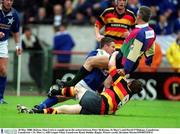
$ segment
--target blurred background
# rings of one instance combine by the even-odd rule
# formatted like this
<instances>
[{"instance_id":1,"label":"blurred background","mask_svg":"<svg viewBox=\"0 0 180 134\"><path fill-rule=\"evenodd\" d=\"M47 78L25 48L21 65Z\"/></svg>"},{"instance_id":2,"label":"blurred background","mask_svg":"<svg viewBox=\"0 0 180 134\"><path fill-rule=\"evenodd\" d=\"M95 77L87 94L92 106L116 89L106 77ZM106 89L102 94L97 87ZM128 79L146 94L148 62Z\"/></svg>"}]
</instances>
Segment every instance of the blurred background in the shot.
<instances>
[{"instance_id":1,"label":"blurred background","mask_svg":"<svg viewBox=\"0 0 180 134\"><path fill-rule=\"evenodd\" d=\"M94 24L96 19L103 11L105 9L112 6L112 0L33 0L14 0L14 8L18 11L22 26L22 32L21 37L24 51L22 56L21 69L21 94L25 94L44 95L47 91L52 83L54 83L56 78L67 80L71 79L83 63L88 52L97 48L98 47L98 43L95 38ZM131 77L139 79L143 82L144 89L141 93L134 97L136 99L145 99L152 100L157 99L180 100L180 0L175 0L129 0L128 3L127 8L135 13L142 4L150 7L152 11L152 15L150 23L151 26L155 31L157 35L156 42L157 46L153 64L151 67L146 67L142 58L140 65L136 71ZM15 53L15 44L12 38L10 39L9 48L10 60L8 68L8 87L6 91L7 94L16 94L17 84L17 75L18 59ZM61 38L59 33L63 31L67 32L68 43L63 47L56 46L56 42L58 42L58 37ZM27 42L26 38L32 38L31 42ZM62 38L61 40L63 45L66 41L63 42ZM175 45L179 47L170 47Z\"/></svg>"}]
</instances>

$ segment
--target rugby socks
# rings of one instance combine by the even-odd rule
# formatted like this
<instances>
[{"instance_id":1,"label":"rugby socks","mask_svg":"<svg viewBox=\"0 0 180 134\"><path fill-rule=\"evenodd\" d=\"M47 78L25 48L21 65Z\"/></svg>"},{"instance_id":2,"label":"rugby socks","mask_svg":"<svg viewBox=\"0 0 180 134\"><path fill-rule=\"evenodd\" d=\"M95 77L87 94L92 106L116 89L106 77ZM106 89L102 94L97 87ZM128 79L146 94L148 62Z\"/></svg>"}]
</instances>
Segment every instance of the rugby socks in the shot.
<instances>
[{"instance_id":1,"label":"rugby socks","mask_svg":"<svg viewBox=\"0 0 180 134\"><path fill-rule=\"evenodd\" d=\"M57 112L56 108L45 108L47 109L43 109L44 114L57 114Z\"/></svg>"},{"instance_id":2,"label":"rugby socks","mask_svg":"<svg viewBox=\"0 0 180 134\"><path fill-rule=\"evenodd\" d=\"M57 114L57 110L54 108L45 108L47 109L37 110L33 110L34 113L45 114Z\"/></svg>"},{"instance_id":3,"label":"rugby socks","mask_svg":"<svg viewBox=\"0 0 180 134\"><path fill-rule=\"evenodd\" d=\"M0 76L0 99L3 99L5 89L7 80L7 77L4 77Z\"/></svg>"},{"instance_id":4,"label":"rugby socks","mask_svg":"<svg viewBox=\"0 0 180 134\"><path fill-rule=\"evenodd\" d=\"M41 103L38 107L40 110L51 107L52 106L58 103L58 98L57 97L53 97L49 98L49 96L46 100Z\"/></svg>"},{"instance_id":5,"label":"rugby socks","mask_svg":"<svg viewBox=\"0 0 180 134\"><path fill-rule=\"evenodd\" d=\"M60 95L62 95L66 97L74 97L75 96L75 92L74 87L66 87L62 89L60 93Z\"/></svg>"},{"instance_id":6,"label":"rugby socks","mask_svg":"<svg viewBox=\"0 0 180 134\"><path fill-rule=\"evenodd\" d=\"M78 73L77 73L73 79L67 82L66 82L65 86L70 87L70 86L74 86L81 80L85 77L91 72L87 70L85 70L87 69L82 66Z\"/></svg>"}]
</instances>

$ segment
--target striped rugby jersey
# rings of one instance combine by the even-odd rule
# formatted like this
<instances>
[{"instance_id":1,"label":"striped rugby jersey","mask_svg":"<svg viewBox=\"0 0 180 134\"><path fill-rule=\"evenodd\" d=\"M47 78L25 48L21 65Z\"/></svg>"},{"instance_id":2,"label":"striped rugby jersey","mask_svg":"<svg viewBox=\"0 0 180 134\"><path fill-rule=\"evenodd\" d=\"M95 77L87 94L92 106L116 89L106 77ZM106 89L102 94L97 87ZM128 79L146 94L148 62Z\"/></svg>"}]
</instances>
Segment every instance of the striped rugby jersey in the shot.
<instances>
[{"instance_id":1,"label":"striped rugby jersey","mask_svg":"<svg viewBox=\"0 0 180 134\"><path fill-rule=\"evenodd\" d=\"M129 29L135 25L135 17L134 13L129 10L126 10L125 13L121 14L121 15L117 13L117 12L114 7L110 7L112 8L108 8L105 10L104 11L96 21L94 25L100 29L104 26L105 26L104 34L106 37L110 37L114 39L115 41L115 48L118 49L120 48L123 43L123 42L125 39L126 38L122 37L123 33L128 31Z\"/></svg>"},{"instance_id":2,"label":"striped rugby jersey","mask_svg":"<svg viewBox=\"0 0 180 134\"><path fill-rule=\"evenodd\" d=\"M101 109L101 114L111 114L115 113L117 109L125 104L129 101L132 96L132 94L130 90L127 85L127 83L125 79L125 77L120 76L117 72L117 70L115 66L109 70L111 77L112 75L113 82L112 86L109 88L105 89L105 91L101 93L102 102Z\"/></svg>"}]
</instances>

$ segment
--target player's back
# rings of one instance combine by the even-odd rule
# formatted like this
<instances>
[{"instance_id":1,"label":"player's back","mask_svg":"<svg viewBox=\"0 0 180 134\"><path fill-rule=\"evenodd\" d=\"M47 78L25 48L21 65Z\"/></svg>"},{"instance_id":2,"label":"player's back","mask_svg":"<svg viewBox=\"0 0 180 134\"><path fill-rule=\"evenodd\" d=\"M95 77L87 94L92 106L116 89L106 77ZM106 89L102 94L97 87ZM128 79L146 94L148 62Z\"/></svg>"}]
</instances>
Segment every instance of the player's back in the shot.
<instances>
[{"instance_id":1,"label":"player's back","mask_svg":"<svg viewBox=\"0 0 180 134\"><path fill-rule=\"evenodd\" d=\"M123 45L120 50L120 53L122 53L123 59L122 57L121 64L124 66L125 70L128 70L128 74L129 73L133 71L137 68L138 63L142 55L152 47L156 37L154 30L150 27L149 28L148 24L144 24L142 25L137 25L135 29L133 29L129 36L126 39L123 44Z\"/></svg>"},{"instance_id":2,"label":"player's back","mask_svg":"<svg viewBox=\"0 0 180 134\"><path fill-rule=\"evenodd\" d=\"M103 114L110 114L115 113L118 108L119 107L123 106L125 104L129 101L132 96L132 93L128 89L127 82L123 79L125 78L121 77L120 78L119 82L114 82L113 88L111 85L111 87L106 89L105 91L101 93L102 99L102 106L101 110Z\"/></svg>"}]
</instances>

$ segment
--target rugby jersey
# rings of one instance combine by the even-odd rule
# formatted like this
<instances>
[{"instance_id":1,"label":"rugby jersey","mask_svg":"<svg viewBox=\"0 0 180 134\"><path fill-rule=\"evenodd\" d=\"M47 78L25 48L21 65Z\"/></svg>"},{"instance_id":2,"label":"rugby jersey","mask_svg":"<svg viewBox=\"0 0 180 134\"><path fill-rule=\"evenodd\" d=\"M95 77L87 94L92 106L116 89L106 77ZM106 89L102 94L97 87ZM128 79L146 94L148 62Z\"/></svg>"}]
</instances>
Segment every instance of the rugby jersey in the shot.
<instances>
[{"instance_id":1,"label":"rugby jersey","mask_svg":"<svg viewBox=\"0 0 180 134\"><path fill-rule=\"evenodd\" d=\"M132 96L132 94L130 90L127 85L127 83L125 79L125 77L120 76L117 72L117 71L116 67L112 67L110 70L110 74L113 79L113 83L111 87L104 90L105 91L101 93L102 102L101 109L101 114L111 114L115 113L117 109L125 104L129 101Z\"/></svg>"},{"instance_id":2,"label":"rugby jersey","mask_svg":"<svg viewBox=\"0 0 180 134\"><path fill-rule=\"evenodd\" d=\"M93 68L93 69L90 74L89 74L83 79L88 86L93 90L95 91L99 89L99 87L100 89L104 81L107 77L108 76L108 72L105 70L104 70L97 68ZM96 49L98 50L95 50L89 53L87 57L95 56L99 55L103 55L108 57L110 56L106 51L101 49Z\"/></svg>"},{"instance_id":3,"label":"rugby jersey","mask_svg":"<svg viewBox=\"0 0 180 134\"><path fill-rule=\"evenodd\" d=\"M2 5L0 5L0 31L4 33L6 35L2 38L0 38L0 41L6 41L9 37L9 35L11 31L15 33L18 32L19 32L20 23L17 12L14 8L10 9L12 10L6 14L2 9Z\"/></svg>"},{"instance_id":4,"label":"rugby jersey","mask_svg":"<svg viewBox=\"0 0 180 134\"><path fill-rule=\"evenodd\" d=\"M105 26L104 34L106 37L110 37L114 39L115 41L115 48L118 49L120 48L123 43L123 41L126 39L123 37L122 36L124 32L128 32L129 28L133 27L135 24L135 17L134 13L127 9L126 11L125 9L125 13L121 14L121 15L117 13L117 12L114 7L110 7L112 8L107 8L99 17L96 21L94 25L100 29L104 26Z\"/></svg>"},{"instance_id":5,"label":"rugby jersey","mask_svg":"<svg viewBox=\"0 0 180 134\"><path fill-rule=\"evenodd\" d=\"M148 23L145 24L137 25L135 29L132 30L130 34L126 39L123 44L120 50L123 56L121 63L124 67L125 73L131 73L134 68L136 68L135 65L138 65L137 63L143 54L144 54L147 60L146 64L150 65L152 61L153 56L155 51L155 42L156 36L154 30L150 27L149 27Z\"/></svg>"}]
</instances>

